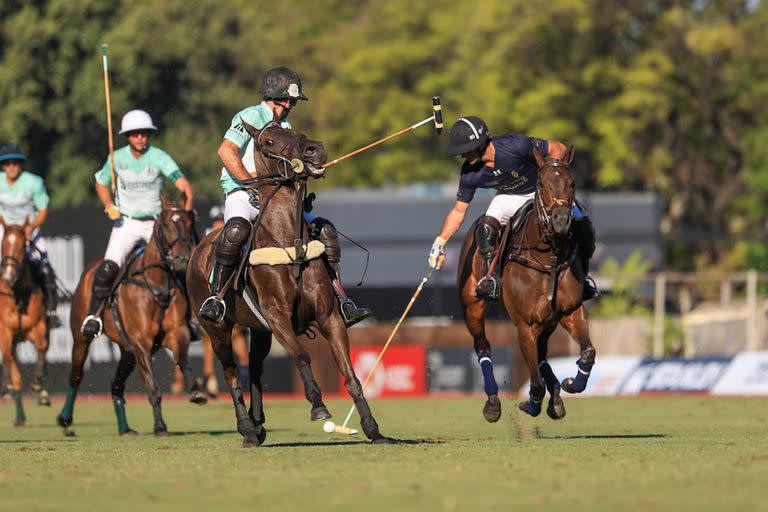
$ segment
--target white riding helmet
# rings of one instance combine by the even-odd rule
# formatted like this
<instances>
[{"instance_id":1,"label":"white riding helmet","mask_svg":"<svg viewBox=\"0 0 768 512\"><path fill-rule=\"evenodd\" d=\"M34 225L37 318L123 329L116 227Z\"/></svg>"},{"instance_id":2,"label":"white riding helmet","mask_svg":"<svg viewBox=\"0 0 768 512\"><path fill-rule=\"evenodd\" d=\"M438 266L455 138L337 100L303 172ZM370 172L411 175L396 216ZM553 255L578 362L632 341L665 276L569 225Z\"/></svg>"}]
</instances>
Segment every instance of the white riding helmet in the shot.
<instances>
[{"instance_id":1,"label":"white riding helmet","mask_svg":"<svg viewBox=\"0 0 768 512\"><path fill-rule=\"evenodd\" d=\"M157 131L157 127L154 125L150 115L145 111L137 109L127 112L122 118L120 134L124 134L128 132L139 130L148 130Z\"/></svg>"}]
</instances>

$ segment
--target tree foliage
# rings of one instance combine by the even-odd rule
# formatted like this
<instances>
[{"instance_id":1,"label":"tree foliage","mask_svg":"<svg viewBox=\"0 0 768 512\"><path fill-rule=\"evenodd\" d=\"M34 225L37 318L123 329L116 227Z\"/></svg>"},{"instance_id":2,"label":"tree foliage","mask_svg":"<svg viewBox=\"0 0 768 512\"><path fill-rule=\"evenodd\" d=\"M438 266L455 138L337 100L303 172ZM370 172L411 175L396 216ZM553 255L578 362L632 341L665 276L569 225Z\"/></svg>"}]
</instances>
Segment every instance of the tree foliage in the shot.
<instances>
[{"instance_id":1,"label":"tree foliage","mask_svg":"<svg viewBox=\"0 0 768 512\"><path fill-rule=\"evenodd\" d=\"M681 242L671 253L676 266L710 265L725 259L732 247L717 240L732 235L753 243L765 230L768 193L768 44L768 7L756 0L551 0L542 4L511 0L355 1L328 0L255 3L242 0L184 2L180 0L58 0L4 1L0 5L0 139L21 143L30 151L30 168L46 176L55 206L93 201L92 174L104 161L108 147L100 44L108 42L113 126L129 108L148 109L161 129L153 142L170 153L181 165L200 196L218 197L216 149L232 116L243 107L259 102L258 85L266 68L285 64L300 72L309 98L290 117L295 127L323 141L334 158L430 116L430 96L441 95L448 126L460 115L482 115L494 133L517 131L576 145L579 187L606 190L656 190L666 201L662 230ZM370 186L456 180L457 163L442 156L434 132L425 127L331 168L322 186Z\"/></svg>"}]
</instances>

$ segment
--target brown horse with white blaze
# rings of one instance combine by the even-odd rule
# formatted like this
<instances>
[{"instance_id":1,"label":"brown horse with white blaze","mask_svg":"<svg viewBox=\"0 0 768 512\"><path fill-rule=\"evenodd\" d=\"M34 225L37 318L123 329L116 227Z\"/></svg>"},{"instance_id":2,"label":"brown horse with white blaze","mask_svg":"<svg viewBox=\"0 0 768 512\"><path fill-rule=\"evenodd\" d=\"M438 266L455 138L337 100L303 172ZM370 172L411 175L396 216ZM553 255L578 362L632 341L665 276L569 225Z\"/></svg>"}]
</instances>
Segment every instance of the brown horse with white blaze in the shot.
<instances>
[{"instance_id":1,"label":"brown horse with white blaze","mask_svg":"<svg viewBox=\"0 0 768 512\"><path fill-rule=\"evenodd\" d=\"M16 415L14 425L21 426L25 424L26 419L21 398L22 380L15 354L16 344L21 341L28 340L34 344L38 354L33 385L33 389L39 393L38 404L50 406L48 394L44 387L44 379L46 375L46 364L45 357L49 344L49 336L43 292L35 282L30 267L31 263L26 251L27 240L26 235L27 222L23 225L7 225L1 217L0 222L4 230L1 249L2 255L0 274L0 350L2 357L2 364L10 379L11 393L15 403Z\"/></svg>"},{"instance_id":2,"label":"brown horse with white blaze","mask_svg":"<svg viewBox=\"0 0 768 512\"><path fill-rule=\"evenodd\" d=\"M192 382L188 361L190 309L184 282L184 276L191 251L197 239L194 224L194 212L184 210L186 200L184 194L176 204L162 197L162 209L155 221L151 240L137 255L126 262L123 277L117 280L116 288L103 313L103 333L120 347L120 358L111 389L120 436L137 434L128 425L125 409L124 389L126 380L138 362L140 372L146 386L149 400L153 410L155 435L162 436L169 434L162 416L161 399L152 364L152 357L160 347L169 349L176 363L184 372L186 383ZM94 272L99 260L86 270L80 280L73 298L70 320L73 338L72 361L67 398L56 422L66 429L72 424L74 404L83 376L83 369L91 342L79 328L88 312ZM207 398L200 392L193 388L190 392L190 402L205 403Z\"/></svg>"},{"instance_id":3,"label":"brown horse with white blaze","mask_svg":"<svg viewBox=\"0 0 768 512\"><path fill-rule=\"evenodd\" d=\"M575 186L568 167L573 157L572 147L562 160L543 156L534 148L535 157L539 167L537 186L532 206L525 207L511 220L504 233L497 256L502 266L502 286L500 299L517 330L520 347L529 371L531 383L529 399L519 404L520 409L533 416L540 414L546 389L551 394L546 413L553 419L562 419L566 412L560 393L561 388L570 393L579 393L585 389L596 353L589 336L585 311L582 303L583 271L573 238L572 212L575 199ZM474 346L483 374L487 400L483 410L484 418L492 423L501 417L501 406L491 360L491 346L485 334L484 314L489 303L476 297L474 291L478 281L484 274L483 260L478 253L474 227L464 241L460 257L458 283L466 324L474 341ZM561 386L547 361L548 339L559 323L581 347L577 377L564 379Z\"/></svg>"},{"instance_id":4,"label":"brown horse with white blaze","mask_svg":"<svg viewBox=\"0 0 768 512\"><path fill-rule=\"evenodd\" d=\"M311 256L310 246L317 247L318 241L310 242L302 207L308 177L321 177L327 156L321 143L271 122L259 130L243 122L244 126L253 139L256 176L243 186L258 189L261 210L248 231L252 243L245 246L271 251L274 261L257 263L252 256L244 272L235 272L233 285L220 297L226 302L226 315L220 324L200 317L201 324L210 336L214 351L221 362L235 408L238 430L244 438L243 447L261 446L266 437L261 380L264 358L269 354L272 335L291 355L304 383L306 399L312 404L311 420L329 419L330 414L322 400L322 393L312 374L310 358L296 336L314 328L328 341L333 356L360 415L362 430L376 444L390 441L380 433L353 369L349 354L349 340L322 253ZM214 243L221 230L217 230L205 237L192 254L186 280L195 312L210 293L209 278L214 262ZM251 406L246 410L231 341L231 332L235 324L251 327L250 353Z\"/></svg>"}]
</instances>

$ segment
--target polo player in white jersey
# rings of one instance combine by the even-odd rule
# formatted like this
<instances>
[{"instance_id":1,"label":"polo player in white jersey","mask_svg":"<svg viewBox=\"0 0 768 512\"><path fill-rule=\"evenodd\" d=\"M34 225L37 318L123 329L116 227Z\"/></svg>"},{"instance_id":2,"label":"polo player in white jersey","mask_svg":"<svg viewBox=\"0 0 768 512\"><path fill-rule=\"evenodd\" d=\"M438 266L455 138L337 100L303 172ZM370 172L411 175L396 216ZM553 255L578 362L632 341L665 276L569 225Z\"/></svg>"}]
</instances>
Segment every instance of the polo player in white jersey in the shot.
<instances>
[{"instance_id":1,"label":"polo player in white jersey","mask_svg":"<svg viewBox=\"0 0 768 512\"><path fill-rule=\"evenodd\" d=\"M117 182L117 192L113 201L111 190L111 174L109 158L95 175L97 194L104 207L105 212L114 223L104 258L94 273L91 299L88 312L80 331L87 337L91 338L100 334L103 326L99 313L103 303L108 297L120 268L135 245L141 241L148 243L152 235L156 215L160 214L162 208L160 196L164 177L173 183L186 197L185 210L192 210L193 193L190 183L183 175L178 165L167 153L149 144L150 134L157 130L149 114L142 110L130 110L122 119L120 134L126 135L128 145L114 151L114 165Z\"/></svg>"}]
</instances>

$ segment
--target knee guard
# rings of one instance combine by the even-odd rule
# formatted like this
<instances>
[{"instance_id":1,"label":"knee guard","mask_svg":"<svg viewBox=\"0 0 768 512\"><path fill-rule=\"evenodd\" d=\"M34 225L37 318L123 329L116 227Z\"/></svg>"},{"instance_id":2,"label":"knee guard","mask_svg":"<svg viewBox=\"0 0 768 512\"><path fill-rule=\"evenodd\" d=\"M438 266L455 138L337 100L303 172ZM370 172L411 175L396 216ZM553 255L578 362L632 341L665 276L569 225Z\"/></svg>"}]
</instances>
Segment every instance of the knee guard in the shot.
<instances>
[{"instance_id":1,"label":"knee guard","mask_svg":"<svg viewBox=\"0 0 768 512\"><path fill-rule=\"evenodd\" d=\"M588 216L585 216L580 219L573 222L573 226L575 238L578 245L578 250L580 258L584 261L589 261L594 253L596 246L596 235L593 223Z\"/></svg>"},{"instance_id":2,"label":"knee guard","mask_svg":"<svg viewBox=\"0 0 768 512\"><path fill-rule=\"evenodd\" d=\"M475 229L475 236L479 253L483 259L487 260L491 259L495 251L498 241L499 234L501 230L501 224L498 219L490 216L482 216Z\"/></svg>"},{"instance_id":3,"label":"knee guard","mask_svg":"<svg viewBox=\"0 0 768 512\"><path fill-rule=\"evenodd\" d=\"M326 246L325 255L330 263L336 263L340 261L341 257L341 252L338 240L338 235L335 226L329 220L318 217L313 220L310 226L313 238L321 242Z\"/></svg>"},{"instance_id":4,"label":"knee guard","mask_svg":"<svg viewBox=\"0 0 768 512\"><path fill-rule=\"evenodd\" d=\"M104 260L97 268L94 274L92 289L93 296L98 299L104 299L108 297L112 289L113 283L119 269L117 263L111 260Z\"/></svg>"},{"instance_id":5,"label":"knee guard","mask_svg":"<svg viewBox=\"0 0 768 512\"><path fill-rule=\"evenodd\" d=\"M225 266L233 267L238 264L243 246L248 240L250 236L252 228L251 224L247 219L240 217L234 217L227 222L216 241L215 254L216 261Z\"/></svg>"}]
</instances>

